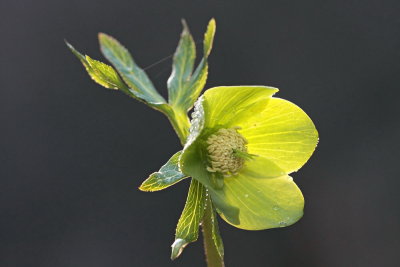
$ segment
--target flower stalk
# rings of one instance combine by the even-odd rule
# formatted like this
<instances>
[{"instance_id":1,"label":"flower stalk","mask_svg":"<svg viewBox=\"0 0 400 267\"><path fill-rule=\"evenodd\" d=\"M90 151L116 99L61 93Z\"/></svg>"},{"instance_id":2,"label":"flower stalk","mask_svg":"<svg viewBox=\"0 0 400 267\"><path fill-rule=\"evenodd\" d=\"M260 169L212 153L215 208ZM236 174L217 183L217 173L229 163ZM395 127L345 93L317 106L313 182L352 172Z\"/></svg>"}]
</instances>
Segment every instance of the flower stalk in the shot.
<instances>
[{"instance_id":1,"label":"flower stalk","mask_svg":"<svg viewBox=\"0 0 400 267\"><path fill-rule=\"evenodd\" d=\"M223 257L221 257L215 244L213 237L213 220L217 220L213 216L214 211L210 197L208 197L206 201L205 209L203 217L201 224L203 237L203 243L205 256L205 260L208 267L223 267L225 266ZM171 123L175 129L185 129L181 132L184 134L178 136L182 144L184 144L187 138L187 134L189 133L189 127L179 122L186 121L184 120L179 121L174 118L176 117L168 117Z\"/></svg>"},{"instance_id":2,"label":"flower stalk","mask_svg":"<svg viewBox=\"0 0 400 267\"><path fill-rule=\"evenodd\" d=\"M212 206L210 199L208 199L206 208L202 223L203 242L204 246L205 256L207 264L208 267L223 267L225 266L223 257L219 256L218 250L213 239L212 234L212 213L214 212Z\"/></svg>"}]
</instances>

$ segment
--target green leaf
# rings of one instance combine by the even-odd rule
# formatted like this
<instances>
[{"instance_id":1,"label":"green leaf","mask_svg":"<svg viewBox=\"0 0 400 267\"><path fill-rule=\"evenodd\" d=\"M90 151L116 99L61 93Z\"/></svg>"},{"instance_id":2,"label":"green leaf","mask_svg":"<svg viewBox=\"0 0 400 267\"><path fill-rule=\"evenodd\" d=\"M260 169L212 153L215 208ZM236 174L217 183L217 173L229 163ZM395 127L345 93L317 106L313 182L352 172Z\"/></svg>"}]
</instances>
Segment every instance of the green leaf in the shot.
<instances>
[{"instance_id":1,"label":"green leaf","mask_svg":"<svg viewBox=\"0 0 400 267\"><path fill-rule=\"evenodd\" d=\"M209 22L204 38L203 47L204 52L203 57L192 76L189 89L188 91L192 93L188 97L186 108L190 109L198 98L202 91L206 83L208 74L208 63L207 61L212 49L213 43L214 38L216 30L216 24L215 19L211 19Z\"/></svg>"},{"instance_id":2,"label":"green leaf","mask_svg":"<svg viewBox=\"0 0 400 267\"><path fill-rule=\"evenodd\" d=\"M126 83L132 90L135 96L136 97L153 106L163 105L167 102L164 99L156 90L147 75L134 61L127 49L120 44L117 40L110 36L100 32L99 37L100 47L103 54L113 65Z\"/></svg>"},{"instance_id":3,"label":"green leaf","mask_svg":"<svg viewBox=\"0 0 400 267\"><path fill-rule=\"evenodd\" d=\"M214 18L212 18L209 22L204 38L204 57L208 57L211 51L215 34L216 28L216 23Z\"/></svg>"},{"instance_id":4,"label":"green leaf","mask_svg":"<svg viewBox=\"0 0 400 267\"><path fill-rule=\"evenodd\" d=\"M204 50L203 58L192 74L195 55L195 45L186 24L184 22L184 27L179 44L174 57L173 70L168 82L169 90L169 102L175 109L185 113L191 108L203 89L206 83L208 72L208 66L207 59L211 51L216 27L214 18L209 23L204 38Z\"/></svg>"},{"instance_id":5,"label":"green leaf","mask_svg":"<svg viewBox=\"0 0 400 267\"><path fill-rule=\"evenodd\" d=\"M183 28L180 41L177 48L173 58L172 72L167 84L168 86L169 99L169 103L173 106L178 106L180 101L184 101L183 96L184 98L185 92L190 82L191 75L193 70L194 61L196 56L196 47L185 20L182 20Z\"/></svg>"},{"instance_id":6,"label":"green leaf","mask_svg":"<svg viewBox=\"0 0 400 267\"><path fill-rule=\"evenodd\" d=\"M91 78L97 83L109 89L120 89L124 90L127 88L126 86L117 73L112 67L106 64L96 60L92 59L88 56L84 56L79 52L70 44L66 42L67 46L78 59L79 59L86 69Z\"/></svg>"},{"instance_id":7,"label":"green leaf","mask_svg":"<svg viewBox=\"0 0 400 267\"><path fill-rule=\"evenodd\" d=\"M188 178L184 174L180 172L178 164L179 162L179 157L181 154L181 150L172 156L165 165L162 166L159 171L151 174L142 184L139 188L140 190L150 192L162 190L175 184L183 179Z\"/></svg>"},{"instance_id":8,"label":"green leaf","mask_svg":"<svg viewBox=\"0 0 400 267\"><path fill-rule=\"evenodd\" d=\"M192 76L187 91L191 93L189 94L188 94L183 105L182 106L187 110L191 109L201 93L206 83L208 75L208 65L207 58L203 57Z\"/></svg>"},{"instance_id":9,"label":"green leaf","mask_svg":"<svg viewBox=\"0 0 400 267\"><path fill-rule=\"evenodd\" d=\"M172 246L171 259L176 259L182 252L186 245L197 240L199 231L199 225L202 219L203 218L206 200L206 191L204 186L196 180L192 179L188 195L184 209L178 223L176 231L175 240Z\"/></svg>"},{"instance_id":10,"label":"green leaf","mask_svg":"<svg viewBox=\"0 0 400 267\"><path fill-rule=\"evenodd\" d=\"M219 255L223 260L224 256L224 247L223 243L222 238L219 231L218 220L211 200L209 199L207 203L209 205L211 205L211 213L212 233L212 238L214 242L214 244L217 249Z\"/></svg>"}]
</instances>

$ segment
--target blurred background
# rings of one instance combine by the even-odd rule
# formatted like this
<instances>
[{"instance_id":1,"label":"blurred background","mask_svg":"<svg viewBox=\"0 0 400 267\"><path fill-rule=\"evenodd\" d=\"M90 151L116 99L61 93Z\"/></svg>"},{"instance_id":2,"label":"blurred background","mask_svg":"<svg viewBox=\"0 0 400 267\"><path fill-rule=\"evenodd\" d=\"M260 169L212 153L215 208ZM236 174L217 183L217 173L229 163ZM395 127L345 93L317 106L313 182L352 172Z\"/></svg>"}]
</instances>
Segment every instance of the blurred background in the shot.
<instances>
[{"instance_id":1,"label":"blurred background","mask_svg":"<svg viewBox=\"0 0 400 267\"><path fill-rule=\"evenodd\" d=\"M210 72L207 87L222 85L264 84L280 88L278 95L299 105L311 116L320 134L320 143L313 157L294 177L306 199L305 215L298 223L287 228L252 232L236 229L220 221L228 267L255 266L397 266L400 247L400 182L398 173L400 128L399 119L400 2L396 0L261 1L190 1L116 0L112 1L52 0L1 0L0 8L0 266L66 267L191 266L205 266L201 240L188 246L182 256L172 263L169 258L177 221L183 208L189 183L185 181L165 191L154 193L140 192L137 188L150 173L159 169L173 153L180 149L180 144L166 118L161 114L119 92L107 90L92 82L78 61L64 45L64 37L80 51L96 59L104 60L98 48L97 33L101 31L116 37L131 51L137 63L146 70L161 93L166 96L166 82L171 70L171 60L150 66L174 52L181 30L180 19L186 17L199 49L208 20L214 16L218 24L213 52L210 57Z\"/></svg>"}]
</instances>

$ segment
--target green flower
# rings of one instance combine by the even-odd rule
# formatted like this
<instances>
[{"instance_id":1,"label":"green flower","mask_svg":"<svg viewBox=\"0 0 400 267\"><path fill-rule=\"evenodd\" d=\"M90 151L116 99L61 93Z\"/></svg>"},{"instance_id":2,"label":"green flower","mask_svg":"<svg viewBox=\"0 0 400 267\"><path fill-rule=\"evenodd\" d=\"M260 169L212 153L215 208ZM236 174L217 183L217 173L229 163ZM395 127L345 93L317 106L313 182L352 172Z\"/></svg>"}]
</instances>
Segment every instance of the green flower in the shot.
<instances>
[{"instance_id":1,"label":"green flower","mask_svg":"<svg viewBox=\"0 0 400 267\"><path fill-rule=\"evenodd\" d=\"M216 210L226 222L241 229L256 230L288 226L299 220L303 216L304 199L300 190L288 174L296 171L304 165L312 154L318 141L318 134L312 121L302 109L287 100L272 97L279 89L262 86L233 86L231 87L217 87L207 90L196 103L192 118L190 133L179 159L179 165L182 173L193 178L202 184L207 189Z\"/></svg>"},{"instance_id":2,"label":"green flower","mask_svg":"<svg viewBox=\"0 0 400 267\"><path fill-rule=\"evenodd\" d=\"M301 192L289 174L296 171L306 163L315 149L318 139L318 134L310 118L297 106L285 100L271 97L279 90L263 86L242 86L220 87L209 89L199 98L208 77L208 58L211 52L216 28L215 20L211 18L204 36L202 59L195 68L196 45L187 25L183 20L183 29L179 43L173 58L171 77L167 81L168 93L168 101L160 95L143 69L138 66L126 48L109 35L99 34L100 49L113 66L95 60L80 53L67 42L68 47L82 63L93 80L106 88L119 90L166 115L184 146L183 150L176 153L156 172L152 173L141 185L139 189L148 192L163 190L187 178L192 177L185 205L177 225L175 237L171 251L171 259L177 258L188 244L198 239L199 225L202 224L207 261L210 266L223 266L224 248L216 217L216 210L225 221L241 229L256 230L287 226L296 222L303 214L304 200ZM187 114L197 99L191 122Z\"/></svg>"}]
</instances>

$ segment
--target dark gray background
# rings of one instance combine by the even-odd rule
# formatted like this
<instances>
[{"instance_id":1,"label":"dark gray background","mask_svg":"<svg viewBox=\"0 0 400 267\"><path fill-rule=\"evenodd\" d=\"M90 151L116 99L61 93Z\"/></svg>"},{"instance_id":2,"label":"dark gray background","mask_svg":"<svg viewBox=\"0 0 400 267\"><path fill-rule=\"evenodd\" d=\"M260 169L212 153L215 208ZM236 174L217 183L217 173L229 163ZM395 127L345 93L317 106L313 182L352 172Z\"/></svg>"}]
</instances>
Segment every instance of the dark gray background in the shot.
<instances>
[{"instance_id":1,"label":"dark gray background","mask_svg":"<svg viewBox=\"0 0 400 267\"><path fill-rule=\"evenodd\" d=\"M288 228L253 232L236 229L221 221L221 231L225 241L227 266L395 266L400 248L400 206L398 165L400 128L398 119L400 39L400 4L399 0L295 1L159 1L117 0L85 1L79 0L57 1L1 0L0 5L0 225L0 267L20 266L47 267L204 266L201 241L188 246L182 257L173 263L169 259L175 226L185 201L188 181L159 193L143 193L136 189L149 173L157 170L181 146L167 120L160 114L118 92L104 89L91 81L76 58L69 52L63 42L64 37L81 51L101 60L96 37L99 30L113 35L129 48L139 65L145 67L174 52L181 30L180 19L186 18L197 41L201 42L207 22L213 16L217 21L217 31L214 49L210 58L210 73L207 87L219 85L264 84L281 88L278 96L295 102L307 112L316 124L320 134L320 144L308 164L293 176L306 198L305 216L296 224ZM163 95L171 64L169 60L147 70Z\"/></svg>"}]
</instances>

